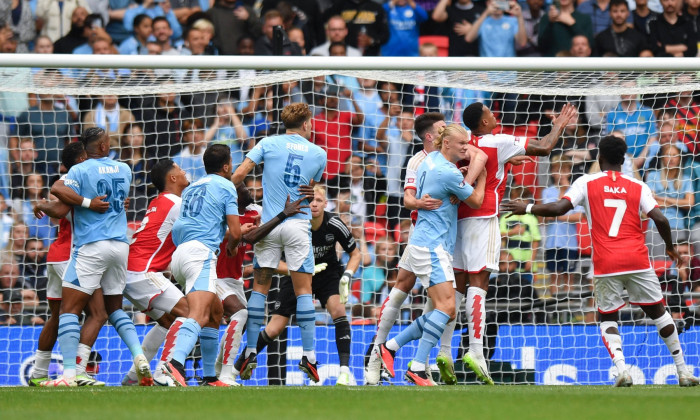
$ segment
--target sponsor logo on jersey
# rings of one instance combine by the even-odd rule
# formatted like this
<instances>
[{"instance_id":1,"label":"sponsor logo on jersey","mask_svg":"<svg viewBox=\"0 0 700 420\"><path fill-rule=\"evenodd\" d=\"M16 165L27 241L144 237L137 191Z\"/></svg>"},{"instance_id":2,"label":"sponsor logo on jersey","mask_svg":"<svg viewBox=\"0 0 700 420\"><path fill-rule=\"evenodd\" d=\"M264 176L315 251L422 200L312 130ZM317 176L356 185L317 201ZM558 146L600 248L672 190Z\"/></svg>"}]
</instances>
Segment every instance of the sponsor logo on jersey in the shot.
<instances>
[{"instance_id":1,"label":"sponsor logo on jersey","mask_svg":"<svg viewBox=\"0 0 700 420\"><path fill-rule=\"evenodd\" d=\"M608 193L621 194L626 194L627 192L625 188L623 187L613 187L605 185L604 188L604 192Z\"/></svg>"},{"instance_id":2,"label":"sponsor logo on jersey","mask_svg":"<svg viewBox=\"0 0 700 420\"><path fill-rule=\"evenodd\" d=\"M332 234L326 234L326 241L329 242L334 242L334 235Z\"/></svg>"}]
</instances>

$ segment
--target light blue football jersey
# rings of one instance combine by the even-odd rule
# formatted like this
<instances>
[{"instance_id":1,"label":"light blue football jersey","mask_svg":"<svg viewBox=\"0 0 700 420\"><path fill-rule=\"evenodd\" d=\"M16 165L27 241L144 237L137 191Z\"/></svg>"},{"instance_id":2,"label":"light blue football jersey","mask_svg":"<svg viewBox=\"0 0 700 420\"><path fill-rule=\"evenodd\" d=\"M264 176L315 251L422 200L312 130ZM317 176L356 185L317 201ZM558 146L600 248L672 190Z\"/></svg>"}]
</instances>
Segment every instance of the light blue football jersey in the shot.
<instances>
[{"instance_id":1,"label":"light blue football jersey","mask_svg":"<svg viewBox=\"0 0 700 420\"><path fill-rule=\"evenodd\" d=\"M179 216L172 228L173 242L177 246L186 242L195 240L202 243L216 253L219 249L227 228L226 215L239 215L236 189L231 181L219 175L209 174L188 186L182 193L182 202Z\"/></svg>"},{"instance_id":2,"label":"light blue football jersey","mask_svg":"<svg viewBox=\"0 0 700 420\"><path fill-rule=\"evenodd\" d=\"M464 177L454 163L450 163L439 151L434 151L427 156L417 170L417 198L429 193L432 198L442 200L442 205L436 210L418 210L417 222L413 233L410 238L409 243L418 246L426 247L433 250L442 245L447 252L453 254L456 240L457 228L456 230L458 205L450 204L450 196L454 195L461 201L467 199L473 192L473 187L464 182Z\"/></svg>"},{"instance_id":3,"label":"light blue football jersey","mask_svg":"<svg viewBox=\"0 0 700 420\"><path fill-rule=\"evenodd\" d=\"M246 156L257 164L264 163L265 167L263 173L263 212L261 220L263 224L270 220L283 210L288 194L291 201L297 201L301 196L298 191L298 185L308 185L312 179L319 182L325 169L327 156L325 150L296 134L287 134L263 138ZM289 217L289 219L311 219L310 211L306 211L307 214L299 214Z\"/></svg>"},{"instance_id":4,"label":"light blue football jersey","mask_svg":"<svg viewBox=\"0 0 700 420\"><path fill-rule=\"evenodd\" d=\"M127 164L115 161L107 157L97 159L89 159L72 167L64 180L65 185L84 197L91 199L98 196L106 195L105 201L110 203L109 210L105 213L100 213L78 206L74 206L74 220L73 224L74 242L75 247L103 240L118 240L128 243L127 236L127 223L124 202L128 194L132 180L132 172Z\"/></svg>"}]
</instances>

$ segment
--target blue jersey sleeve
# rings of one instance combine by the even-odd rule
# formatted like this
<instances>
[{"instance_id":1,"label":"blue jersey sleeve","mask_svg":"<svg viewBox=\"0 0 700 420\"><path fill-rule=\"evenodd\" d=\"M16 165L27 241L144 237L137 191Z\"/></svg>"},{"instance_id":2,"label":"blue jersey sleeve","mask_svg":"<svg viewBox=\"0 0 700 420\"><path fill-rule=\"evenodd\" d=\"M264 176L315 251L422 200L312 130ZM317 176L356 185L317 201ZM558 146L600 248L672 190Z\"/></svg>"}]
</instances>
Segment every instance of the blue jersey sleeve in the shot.
<instances>
[{"instance_id":1,"label":"blue jersey sleeve","mask_svg":"<svg viewBox=\"0 0 700 420\"><path fill-rule=\"evenodd\" d=\"M239 215L239 212L237 200L237 193L235 189L232 184L227 190L225 196L225 215Z\"/></svg>"},{"instance_id":2,"label":"blue jersey sleeve","mask_svg":"<svg viewBox=\"0 0 700 420\"><path fill-rule=\"evenodd\" d=\"M245 156L250 159L255 163L259 164L263 162L264 155L266 142L267 138L265 138L258 142L252 150Z\"/></svg>"},{"instance_id":3,"label":"blue jersey sleeve","mask_svg":"<svg viewBox=\"0 0 700 420\"><path fill-rule=\"evenodd\" d=\"M450 168L442 177L444 181L443 185L447 192L453 194L461 201L466 199L473 194L473 187L465 182L461 172L456 168Z\"/></svg>"},{"instance_id":4,"label":"blue jersey sleeve","mask_svg":"<svg viewBox=\"0 0 700 420\"><path fill-rule=\"evenodd\" d=\"M82 172L78 165L74 165L69 171L64 181L64 185L68 186L70 188L77 193L82 195L81 192Z\"/></svg>"},{"instance_id":5,"label":"blue jersey sleeve","mask_svg":"<svg viewBox=\"0 0 700 420\"><path fill-rule=\"evenodd\" d=\"M319 158L323 163L320 168L314 176L313 178L316 182L320 182L327 163L327 155L325 151L323 149L319 148L320 152L319 154Z\"/></svg>"}]
</instances>

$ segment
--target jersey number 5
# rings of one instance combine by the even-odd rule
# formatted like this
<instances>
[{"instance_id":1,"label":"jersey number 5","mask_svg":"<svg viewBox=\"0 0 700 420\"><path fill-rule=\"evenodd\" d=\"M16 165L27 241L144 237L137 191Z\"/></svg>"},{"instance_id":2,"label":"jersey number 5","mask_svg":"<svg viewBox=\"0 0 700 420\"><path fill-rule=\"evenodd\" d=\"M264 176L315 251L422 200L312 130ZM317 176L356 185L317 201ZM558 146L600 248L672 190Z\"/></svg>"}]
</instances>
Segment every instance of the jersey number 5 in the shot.
<instances>
[{"instance_id":1,"label":"jersey number 5","mask_svg":"<svg viewBox=\"0 0 700 420\"><path fill-rule=\"evenodd\" d=\"M121 184L125 183L124 179L116 178L112 179L111 186L107 180L103 179L97 183L97 191L98 195L106 195L105 200L110 203L110 207L109 211L120 213L123 208L123 204L126 197L126 192L119 188Z\"/></svg>"},{"instance_id":2,"label":"jersey number 5","mask_svg":"<svg viewBox=\"0 0 700 420\"><path fill-rule=\"evenodd\" d=\"M610 208L615 208L615 213L608 233L609 237L618 237L619 229L623 219L627 206L626 201L621 199L604 199L604 206Z\"/></svg>"},{"instance_id":3,"label":"jersey number 5","mask_svg":"<svg viewBox=\"0 0 700 420\"><path fill-rule=\"evenodd\" d=\"M303 156L298 154L290 153L288 158L284 172L284 181L287 186L291 188L298 187L300 179L301 169L300 165L296 164L296 161L303 161Z\"/></svg>"}]
</instances>

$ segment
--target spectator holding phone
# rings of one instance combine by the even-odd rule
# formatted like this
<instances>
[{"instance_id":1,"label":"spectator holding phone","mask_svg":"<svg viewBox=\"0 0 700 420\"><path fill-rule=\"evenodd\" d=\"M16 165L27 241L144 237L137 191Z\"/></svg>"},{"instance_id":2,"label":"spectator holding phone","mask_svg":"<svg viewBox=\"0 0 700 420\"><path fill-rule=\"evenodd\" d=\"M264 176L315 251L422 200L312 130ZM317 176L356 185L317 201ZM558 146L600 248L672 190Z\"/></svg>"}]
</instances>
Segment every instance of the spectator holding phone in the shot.
<instances>
[{"instance_id":1,"label":"spectator holding phone","mask_svg":"<svg viewBox=\"0 0 700 420\"><path fill-rule=\"evenodd\" d=\"M465 38L467 42L473 42L478 39L480 57L516 57L515 47L524 47L527 42L527 35L520 5L516 1L500 0L488 0L486 10L474 23L469 30ZM508 11L508 15L503 14Z\"/></svg>"},{"instance_id":2,"label":"spectator holding phone","mask_svg":"<svg viewBox=\"0 0 700 420\"><path fill-rule=\"evenodd\" d=\"M572 38L576 35L583 35L588 38L590 47L594 45L592 20L589 16L576 10L574 6L574 0L554 0L552 5L549 6L548 13L542 17L539 27L539 38L538 36L539 47L544 56L555 56L562 51L570 51Z\"/></svg>"}]
</instances>

